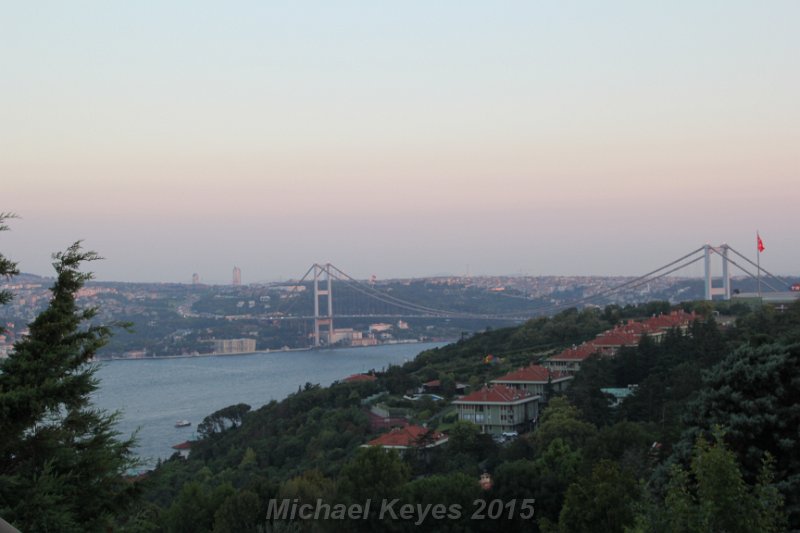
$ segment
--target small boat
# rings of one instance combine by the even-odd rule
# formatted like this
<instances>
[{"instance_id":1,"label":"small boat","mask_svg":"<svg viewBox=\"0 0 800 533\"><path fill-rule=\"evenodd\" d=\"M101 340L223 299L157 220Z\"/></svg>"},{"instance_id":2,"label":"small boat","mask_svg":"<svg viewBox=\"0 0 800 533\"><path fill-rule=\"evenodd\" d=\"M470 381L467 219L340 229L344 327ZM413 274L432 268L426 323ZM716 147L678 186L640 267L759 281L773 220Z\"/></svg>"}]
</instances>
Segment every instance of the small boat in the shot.
<instances>
[{"instance_id":1,"label":"small boat","mask_svg":"<svg viewBox=\"0 0 800 533\"><path fill-rule=\"evenodd\" d=\"M178 428L191 426L191 422L187 420L179 420L175 423L175 427Z\"/></svg>"}]
</instances>

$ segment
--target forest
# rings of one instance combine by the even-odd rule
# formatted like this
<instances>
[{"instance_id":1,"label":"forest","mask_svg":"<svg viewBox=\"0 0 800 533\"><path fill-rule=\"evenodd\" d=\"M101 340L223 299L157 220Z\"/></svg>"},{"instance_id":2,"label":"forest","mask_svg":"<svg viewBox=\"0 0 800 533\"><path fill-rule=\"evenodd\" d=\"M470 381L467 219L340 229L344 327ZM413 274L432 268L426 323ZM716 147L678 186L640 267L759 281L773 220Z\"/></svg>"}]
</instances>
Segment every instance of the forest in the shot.
<instances>
[{"instance_id":1,"label":"forest","mask_svg":"<svg viewBox=\"0 0 800 533\"><path fill-rule=\"evenodd\" d=\"M480 432L476 426L442 415L454 393L445 386L445 400L414 405L407 412L414 422L449 434L447 443L434 449L398 452L360 446L374 437L365 409L365 400L382 394L394 398L430 379L476 386L525 362L534 362L557 349L586 340L623 319L645 317L670 308L665 302L655 302L644 306L566 311L554 317L536 319L519 327L486 332L419 355L414 361L377 374L376 382L335 384L324 388L310 383L288 398L253 411L240 406L235 416L221 412L209 416L210 430L193 446L188 460L174 456L145 477L142 502L124 525L126 530L177 531L406 531L492 531L507 527L522 531L782 531L800 526L798 442L799 411L794 400L800 376L800 304L782 313L767 307L752 310L743 306L686 304L702 314L685 333L674 329L658 344L645 336L637 348L623 349L616 358L590 358L565 394L550 399L535 430L503 444ZM428 517L422 523L372 515L366 520L266 521L268 501L286 499L314 504L318 500L348 504L386 498L412 504L439 503L465 510L458 519ZM471 514L479 500L487 503L535 501L534 517L502 512L495 520L476 520ZM636 392L615 408L600 388L625 386L637 383ZM487 490L478 483L483 473L491 475L492 487ZM486 353L497 354L500 364L485 365ZM400 409L403 401L386 402Z\"/></svg>"}]
</instances>

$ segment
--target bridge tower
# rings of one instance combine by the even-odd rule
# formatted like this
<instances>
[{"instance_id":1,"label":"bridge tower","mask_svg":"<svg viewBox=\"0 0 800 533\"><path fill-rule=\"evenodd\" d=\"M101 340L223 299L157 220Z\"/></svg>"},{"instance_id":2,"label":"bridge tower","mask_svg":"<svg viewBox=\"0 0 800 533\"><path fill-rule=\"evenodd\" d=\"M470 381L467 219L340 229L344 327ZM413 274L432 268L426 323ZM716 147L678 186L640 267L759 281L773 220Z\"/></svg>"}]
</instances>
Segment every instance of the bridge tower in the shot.
<instances>
[{"instance_id":1,"label":"bridge tower","mask_svg":"<svg viewBox=\"0 0 800 533\"><path fill-rule=\"evenodd\" d=\"M329 263L322 265L315 263L313 267L314 311L314 346L317 347L321 346L320 330L322 326L327 326L326 340L328 345L332 344L334 336L332 287L331 264ZM326 296L327 309L327 313L320 316L320 297ZM320 286L321 279L325 282L326 288L321 290Z\"/></svg>"},{"instance_id":2,"label":"bridge tower","mask_svg":"<svg viewBox=\"0 0 800 533\"><path fill-rule=\"evenodd\" d=\"M704 246L705 284L705 300L711 301L715 295L722 295L724 300L731 300L731 295L730 273L728 254L730 248L726 243L716 247L707 244ZM711 253L715 253L722 258L722 277L723 287L713 287L711 269Z\"/></svg>"}]
</instances>

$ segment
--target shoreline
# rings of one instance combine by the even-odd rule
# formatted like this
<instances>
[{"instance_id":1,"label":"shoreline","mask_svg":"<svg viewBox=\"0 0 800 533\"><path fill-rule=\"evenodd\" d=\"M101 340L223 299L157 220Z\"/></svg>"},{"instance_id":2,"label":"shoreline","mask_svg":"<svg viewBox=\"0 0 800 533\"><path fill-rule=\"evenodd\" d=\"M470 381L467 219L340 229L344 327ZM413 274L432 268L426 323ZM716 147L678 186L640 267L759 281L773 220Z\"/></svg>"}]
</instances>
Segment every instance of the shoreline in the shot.
<instances>
[{"instance_id":1,"label":"shoreline","mask_svg":"<svg viewBox=\"0 0 800 533\"><path fill-rule=\"evenodd\" d=\"M254 356L259 355L314 351L321 351L325 350L330 351L345 349L372 348L386 346L416 344L453 343L456 339L433 339L424 341L416 340L411 340L391 342L368 346L315 347L293 348L270 350L257 350L253 352L217 353L167 355L140 357L128 357L112 356L108 358L100 358L93 361L100 363L116 361L136 361L159 360L181 359L211 357L246 356Z\"/></svg>"}]
</instances>

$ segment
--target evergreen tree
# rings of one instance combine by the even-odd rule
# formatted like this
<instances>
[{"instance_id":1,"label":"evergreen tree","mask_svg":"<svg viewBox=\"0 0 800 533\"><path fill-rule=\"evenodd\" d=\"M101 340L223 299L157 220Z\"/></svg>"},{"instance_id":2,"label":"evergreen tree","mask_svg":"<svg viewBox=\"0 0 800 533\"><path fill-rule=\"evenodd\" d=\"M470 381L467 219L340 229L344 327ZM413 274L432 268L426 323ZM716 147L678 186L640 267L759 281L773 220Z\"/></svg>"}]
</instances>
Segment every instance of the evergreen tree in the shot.
<instances>
[{"instance_id":1,"label":"evergreen tree","mask_svg":"<svg viewBox=\"0 0 800 533\"><path fill-rule=\"evenodd\" d=\"M18 274L17 265L0 254L0 276L7 279L14 275ZM8 230L8 226L4 224L4 221L10 218L14 218L14 215L9 213L0 213L0 232ZM12 298L10 291L0 290L0 305L7 304ZM4 330L0 325L0 335Z\"/></svg>"},{"instance_id":2,"label":"evergreen tree","mask_svg":"<svg viewBox=\"0 0 800 533\"><path fill-rule=\"evenodd\" d=\"M736 351L706 375L704 389L691 409L688 421L690 428L674 451L674 459L686 464L691 450L691 443L701 435L708 435L716 425L725 428L725 442L740 464L745 482L753 485L761 472L763 460L768 454L775 459L774 469L776 484L785 498L791 529L800 529L800 442L797 429L800 425L800 410L797 403L797 390L800 383L800 344L787 345L777 344L764 344L756 348L745 346Z\"/></svg>"},{"instance_id":3,"label":"evergreen tree","mask_svg":"<svg viewBox=\"0 0 800 533\"><path fill-rule=\"evenodd\" d=\"M75 295L92 275L78 271L82 263L99 259L96 253L82 251L79 243L75 243L64 252L53 255L57 275L49 305L29 326L30 334L16 343L12 354L2 362L0 378L0 515L24 531L99 531L108 528L116 515L130 503L138 487L124 479L125 471L135 465L131 451L133 440L119 440L114 427L117 417L94 408L91 404L91 394L99 387L91 361L98 349L108 341L111 331L109 326L92 324L96 308L78 308Z\"/></svg>"}]
</instances>

